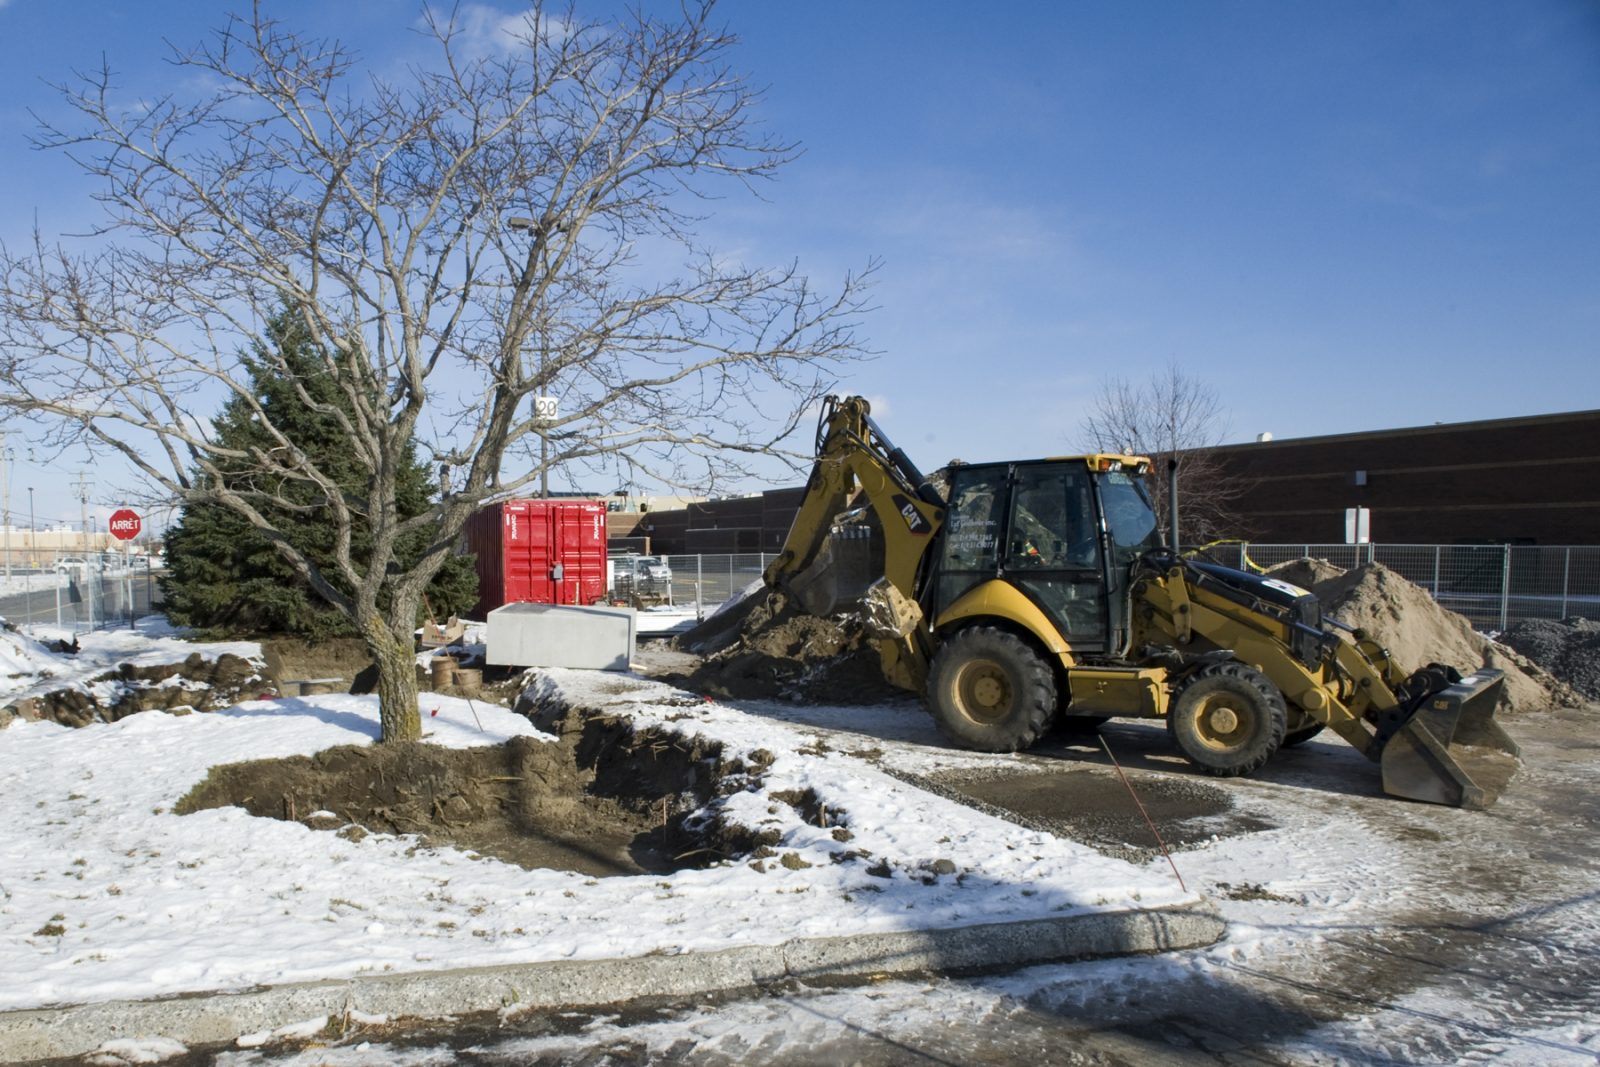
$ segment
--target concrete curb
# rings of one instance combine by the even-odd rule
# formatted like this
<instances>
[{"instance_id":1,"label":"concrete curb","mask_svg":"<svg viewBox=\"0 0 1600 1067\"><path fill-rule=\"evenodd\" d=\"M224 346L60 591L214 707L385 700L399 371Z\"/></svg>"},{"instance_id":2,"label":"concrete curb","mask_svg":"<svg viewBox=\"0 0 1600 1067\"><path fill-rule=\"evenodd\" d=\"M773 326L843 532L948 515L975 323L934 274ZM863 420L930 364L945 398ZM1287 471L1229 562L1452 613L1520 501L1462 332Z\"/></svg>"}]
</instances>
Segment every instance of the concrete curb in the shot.
<instances>
[{"instance_id":1,"label":"concrete curb","mask_svg":"<svg viewBox=\"0 0 1600 1067\"><path fill-rule=\"evenodd\" d=\"M190 1046L217 1043L311 1019L357 1012L376 1016L429 1018L503 1009L525 1011L610 1005L647 997L683 997L753 988L782 979L812 980L883 974L975 971L1081 959L1179 950L1209 945L1222 937L1226 924L1213 910L1191 907L1101 913L950 928L795 940L777 945L749 946L716 951L602 960L548 962L370 976L147 1001L121 1001L0 1013L0 1062L82 1055L115 1038L168 1037Z\"/></svg>"}]
</instances>

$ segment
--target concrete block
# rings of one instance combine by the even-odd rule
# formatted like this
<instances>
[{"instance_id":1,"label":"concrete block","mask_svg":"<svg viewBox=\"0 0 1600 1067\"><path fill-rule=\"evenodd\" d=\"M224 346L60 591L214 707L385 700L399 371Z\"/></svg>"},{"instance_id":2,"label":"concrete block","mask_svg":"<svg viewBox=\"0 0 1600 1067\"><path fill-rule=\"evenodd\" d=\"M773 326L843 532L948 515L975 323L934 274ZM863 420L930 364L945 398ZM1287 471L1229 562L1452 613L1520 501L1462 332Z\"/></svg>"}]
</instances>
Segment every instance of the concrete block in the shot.
<instances>
[{"instance_id":1,"label":"concrete block","mask_svg":"<svg viewBox=\"0 0 1600 1067\"><path fill-rule=\"evenodd\" d=\"M630 608L513 603L487 613L486 662L492 666L559 667L626 671L636 641L636 613Z\"/></svg>"}]
</instances>

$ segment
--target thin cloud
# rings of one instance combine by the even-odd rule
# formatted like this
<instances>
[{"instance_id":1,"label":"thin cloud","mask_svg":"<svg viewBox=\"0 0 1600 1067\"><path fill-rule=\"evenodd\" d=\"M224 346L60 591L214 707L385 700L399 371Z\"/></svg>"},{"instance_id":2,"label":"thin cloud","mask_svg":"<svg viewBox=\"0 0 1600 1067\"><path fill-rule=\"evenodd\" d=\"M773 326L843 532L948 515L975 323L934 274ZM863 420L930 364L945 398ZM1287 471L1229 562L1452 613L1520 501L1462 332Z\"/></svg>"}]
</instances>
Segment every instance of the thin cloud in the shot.
<instances>
[{"instance_id":1,"label":"thin cloud","mask_svg":"<svg viewBox=\"0 0 1600 1067\"><path fill-rule=\"evenodd\" d=\"M507 12L491 5L468 3L456 8L452 14L435 9L431 14L441 23L453 19L457 32L455 44L461 55L481 57L503 56L516 51L542 26L546 37L560 41L572 32L572 27L562 20L525 11Z\"/></svg>"}]
</instances>

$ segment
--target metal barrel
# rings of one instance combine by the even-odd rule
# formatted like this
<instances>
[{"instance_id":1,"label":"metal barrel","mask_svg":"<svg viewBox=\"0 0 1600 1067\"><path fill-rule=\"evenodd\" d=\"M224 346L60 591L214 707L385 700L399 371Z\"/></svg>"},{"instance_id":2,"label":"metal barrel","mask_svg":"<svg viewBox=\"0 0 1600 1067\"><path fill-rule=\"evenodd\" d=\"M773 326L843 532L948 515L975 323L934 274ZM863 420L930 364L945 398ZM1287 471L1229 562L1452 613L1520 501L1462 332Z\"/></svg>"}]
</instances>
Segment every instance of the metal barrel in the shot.
<instances>
[{"instance_id":1,"label":"metal barrel","mask_svg":"<svg viewBox=\"0 0 1600 1067\"><path fill-rule=\"evenodd\" d=\"M1518 747L1493 718L1504 680L1500 670L1484 669L1426 697L1383 747L1380 763L1385 793L1403 798L1471 809L1483 809L1493 805L1519 767Z\"/></svg>"}]
</instances>

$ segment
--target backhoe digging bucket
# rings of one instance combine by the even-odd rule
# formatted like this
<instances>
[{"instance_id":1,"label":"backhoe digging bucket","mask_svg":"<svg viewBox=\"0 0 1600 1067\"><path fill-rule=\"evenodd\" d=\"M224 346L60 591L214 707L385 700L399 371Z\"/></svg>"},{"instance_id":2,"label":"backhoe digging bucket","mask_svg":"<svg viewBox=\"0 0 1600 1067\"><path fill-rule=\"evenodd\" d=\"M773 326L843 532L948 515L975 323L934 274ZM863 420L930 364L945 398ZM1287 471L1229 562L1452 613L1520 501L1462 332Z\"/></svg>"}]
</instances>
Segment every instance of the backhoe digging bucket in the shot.
<instances>
[{"instance_id":1,"label":"backhoe digging bucket","mask_svg":"<svg viewBox=\"0 0 1600 1067\"><path fill-rule=\"evenodd\" d=\"M1383 748L1380 765L1385 793L1404 798L1471 809L1483 809L1492 806L1519 766L1517 746L1492 717L1504 682L1501 670L1482 669L1426 696Z\"/></svg>"},{"instance_id":2,"label":"backhoe digging bucket","mask_svg":"<svg viewBox=\"0 0 1600 1067\"><path fill-rule=\"evenodd\" d=\"M788 578L784 585L808 614L825 617L854 606L865 594L872 573L871 532L866 526L842 525L834 527L809 566Z\"/></svg>"}]
</instances>

